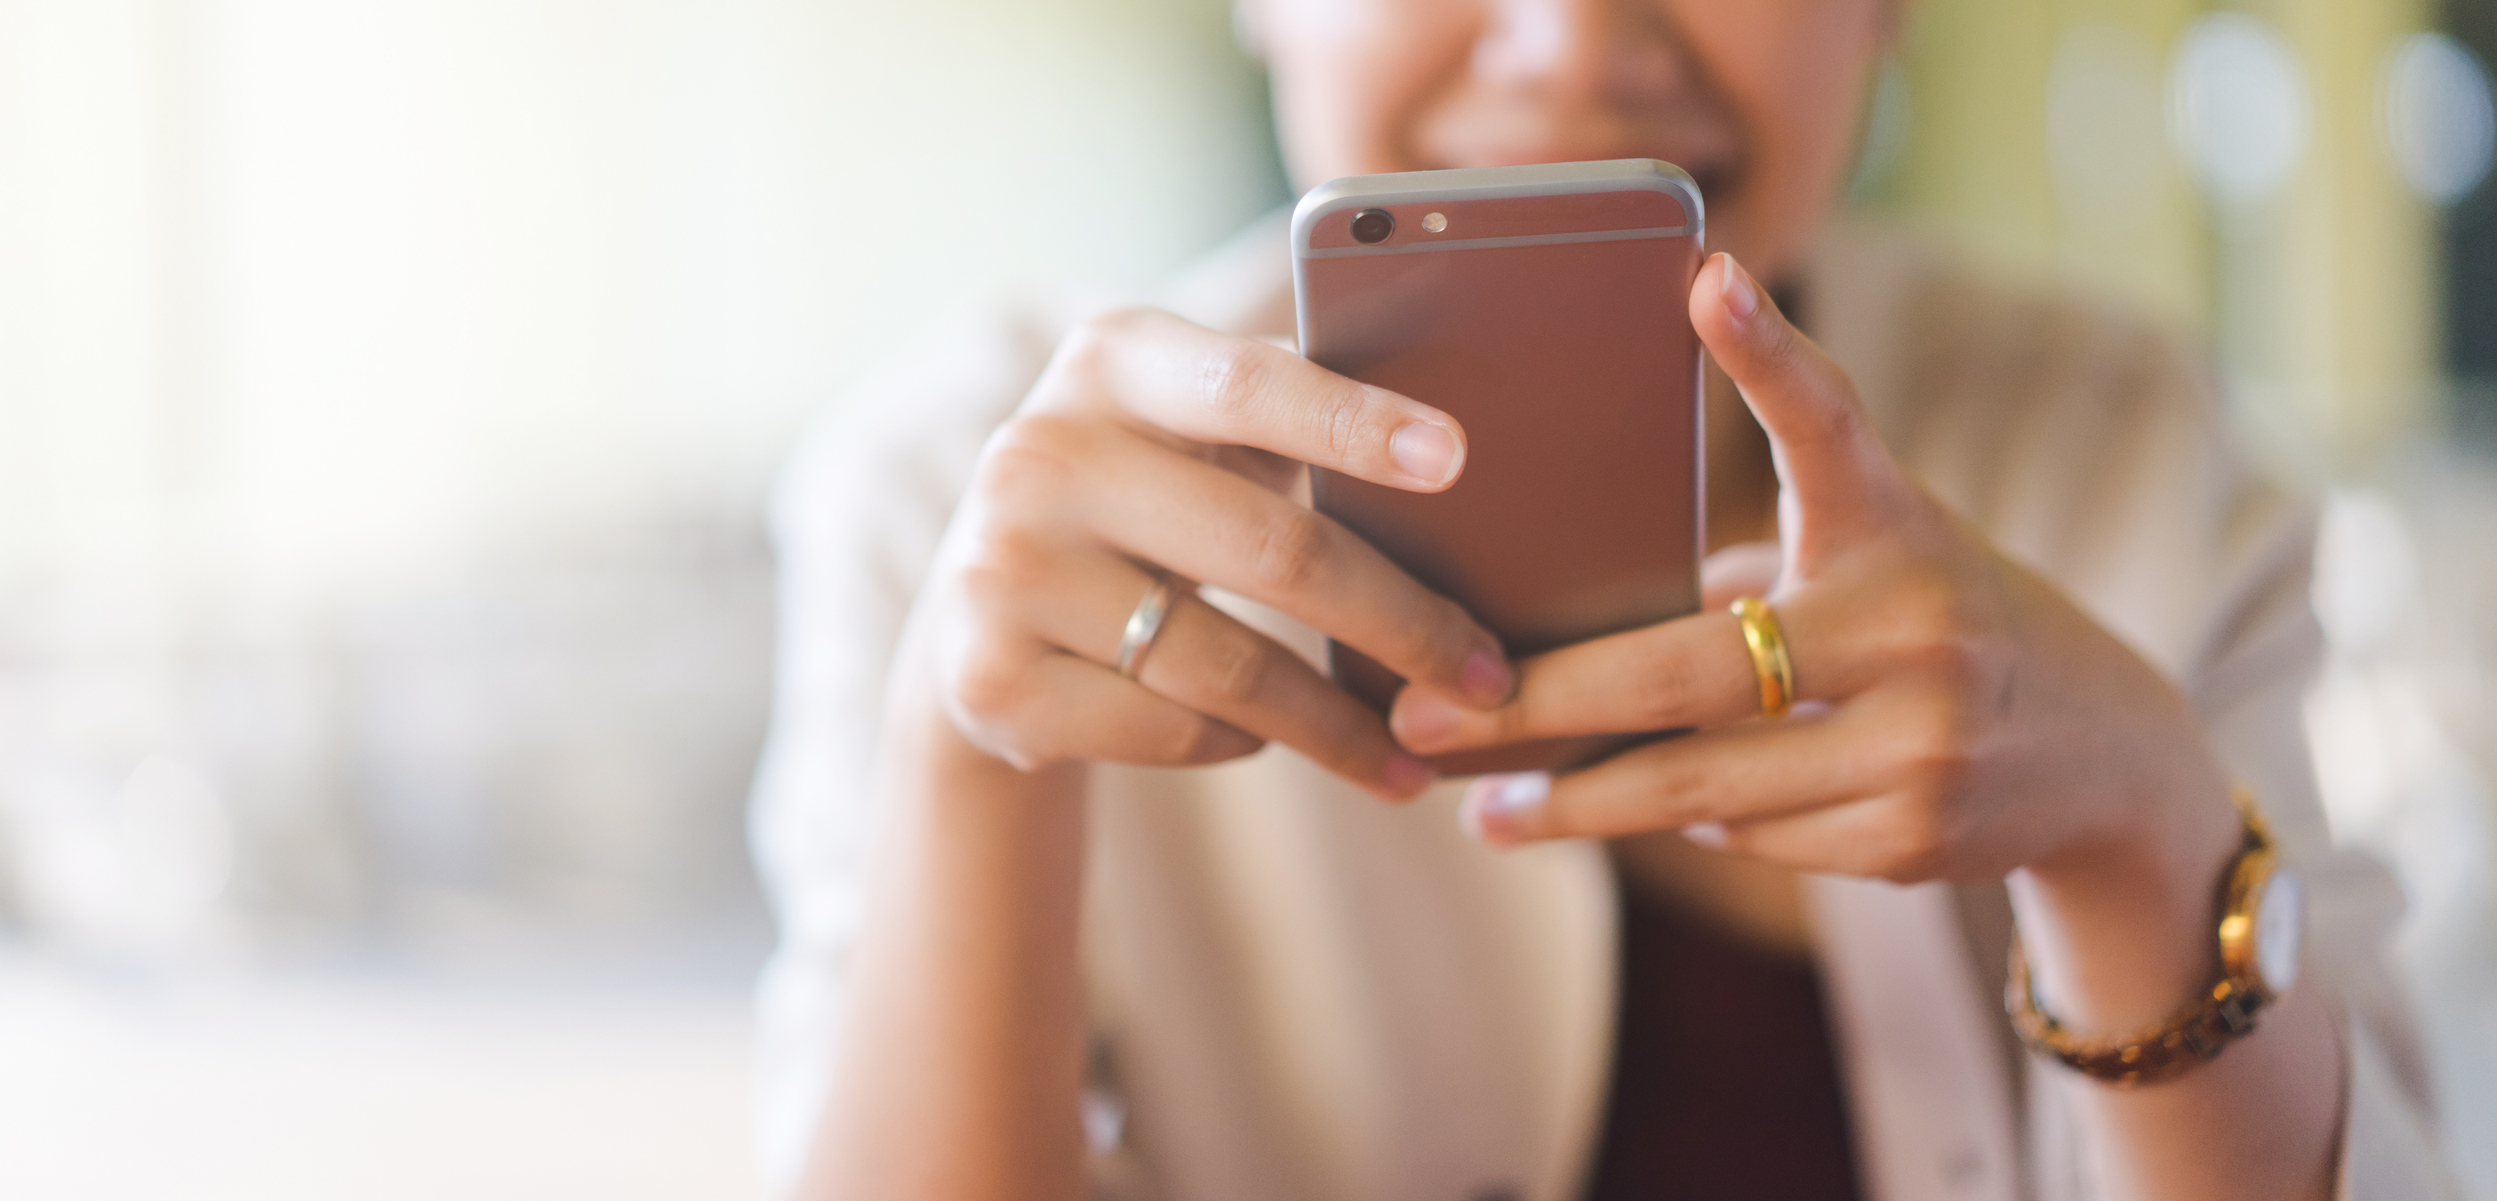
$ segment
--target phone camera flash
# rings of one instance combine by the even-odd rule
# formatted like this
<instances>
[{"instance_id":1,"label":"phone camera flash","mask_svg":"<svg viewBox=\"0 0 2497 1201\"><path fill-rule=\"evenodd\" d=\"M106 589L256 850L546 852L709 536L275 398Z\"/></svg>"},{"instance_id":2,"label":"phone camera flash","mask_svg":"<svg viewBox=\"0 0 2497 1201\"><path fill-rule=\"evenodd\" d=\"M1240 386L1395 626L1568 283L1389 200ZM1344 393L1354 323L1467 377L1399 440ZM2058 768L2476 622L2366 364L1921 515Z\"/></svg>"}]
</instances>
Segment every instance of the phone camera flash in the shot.
<instances>
[{"instance_id":1,"label":"phone camera flash","mask_svg":"<svg viewBox=\"0 0 2497 1201\"><path fill-rule=\"evenodd\" d=\"M1434 212L1426 215L1422 220L1422 226L1427 232L1436 234L1444 231L1447 226L1447 220L1444 214Z\"/></svg>"}]
</instances>

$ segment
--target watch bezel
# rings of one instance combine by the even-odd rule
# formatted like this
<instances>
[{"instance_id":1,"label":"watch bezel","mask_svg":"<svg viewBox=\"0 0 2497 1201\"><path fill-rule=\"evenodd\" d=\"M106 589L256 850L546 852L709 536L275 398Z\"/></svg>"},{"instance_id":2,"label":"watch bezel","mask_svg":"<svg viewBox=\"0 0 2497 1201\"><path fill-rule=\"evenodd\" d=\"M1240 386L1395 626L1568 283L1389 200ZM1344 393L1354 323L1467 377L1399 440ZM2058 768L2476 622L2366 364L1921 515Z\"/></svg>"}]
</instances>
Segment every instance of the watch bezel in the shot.
<instances>
[{"instance_id":1,"label":"watch bezel","mask_svg":"<svg viewBox=\"0 0 2497 1201\"><path fill-rule=\"evenodd\" d=\"M2294 987L2302 965L2304 910L2303 881L2293 869L2278 864L2253 895L2254 913L2249 939L2250 973L2276 998ZM2277 975L2266 961L2265 949L2270 935L2285 922L2288 945L2286 961Z\"/></svg>"},{"instance_id":2,"label":"watch bezel","mask_svg":"<svg viewBox=\"0 0 2497 1201\"><path fill-rule=\"evenodd\" d=\"M2246 821L2248 844L2228 877L2218 931L2223 978L2267 1004L2292 987L2298 974L2299 947L2293 949L2284 978L2276 979L2264 969L2261 952L2267 919L2280 916L2266 911L2273 883L2282 880L2296 886L2296 876L2283 864L2276 840L2246 798L2238 800ZM2302 925L2302 913L2291 917ZM2302 944L2302 933L2294 938Z\"/></svg>"},{"instance_id":3,"label":"watch bezel","mask_svg":"<svg viewBox=\"0 0 2497 1201\"><path fill-rule=\"evenodd\" d=\"M2228 884L2218 932L2219 948L2224 977L2244 987L2270 993L2269 985L2260 972L2256 954L2259 911L2263 890L2277 868L2277 852L2266 844L2250 849L2239 858Z\"/></svg>"}]
</instances>

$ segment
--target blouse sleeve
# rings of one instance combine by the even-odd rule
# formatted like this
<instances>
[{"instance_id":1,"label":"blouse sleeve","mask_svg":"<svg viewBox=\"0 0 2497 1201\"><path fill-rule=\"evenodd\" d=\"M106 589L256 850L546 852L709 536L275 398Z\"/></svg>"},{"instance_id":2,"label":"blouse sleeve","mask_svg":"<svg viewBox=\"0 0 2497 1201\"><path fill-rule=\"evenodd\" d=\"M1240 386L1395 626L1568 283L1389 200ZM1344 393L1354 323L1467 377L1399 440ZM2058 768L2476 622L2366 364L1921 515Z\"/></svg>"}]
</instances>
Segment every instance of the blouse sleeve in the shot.
<instances>
[{"instance_id":1,"label":"blouse sleeve","mask_svg":"<svg viewBox=\"0 0 2497 1201\"><path fill-rule=\"evenodd\" d=\"M2318 989L2338 1017L2345 1066L2339 1196L2367 1201L2458 1196L2437 1149L2425 1058L2390 952L2390 931L2403 906L2398 885L2379 861L2334 842L2318 789L2305 726L2304 698L2321 662L2324 640L2310 603L2316 524L2312 507L2287 495L2248 467L2231 443L2212 383L2192 358L2167 339L2136 332L2110 340L2108 360L2127 365L2097 376L2106 389L2096 409L2125 434L2100 439L2113 453L2080 476L2101 481L2094 498L2071 500L2110 519L2097 541L2111 563L2120 555L2137 569L2097 572L2103 612L2128 616L2111 622L2180 679L2231 774L2253 792L2305 886L2309 913L2300 987Z\"/></svg>"},{"instance_id":2,"label":"blouse sleeve","mask_svg":"<svg viewBox=\"0 0 2497 1201\"><path fill-rule=\"evenodd\" d=\"M2308 602L2314 522L2301 510L2279 521L2235 613L2235 633L2211 667L2196 678L2194 696L2231 771L2255 792L2306 888L2308 917L2301 987L2321 988L2339 1018L2345 1073L2338 1195L2349 1201L2403 1201L2459 1197L2438 1150L2425 1056L2389 948L2392 927L2404 904L2391 873L2370 855L2333 845L2315 783L2304 723L2303 697L2321 653L2321 636Z\"/></svg>"},{"instance_id":3,"label":"blouse sleeve","mask_svg":"<svg viewBox=\"0 0 2497 1201\"><path fill-rule=\"evenodd\" d=\"M773 717L754 788L749 831L761 880L779 923L780 941L759 982L758 1150L767 1181L780 1190L799 1174L831 1069L831 1039L841 1004L843 961L859 928L863 866L878 818L871 787L886 684L902 625L987 435L1027 390L1055 340L1045 314L1029 313L965 323L905 356L903 368L859 390L805 437L785 471L770 514L778 571L778 636Z\"/></svg>"},{"instance_id":4,"label":"blouse sleeve","mask_svg":"<svg viewBox=\"0 0 2497 1201\"><path fill-rule=\"evenodd\" d=\"M2425 1061L2387 949L2402 898L2389 873L2367 855L2333 845L2309 756L2302 701L2322 659L2322 635L2309 602L2315 527L2313 510L2264 480L2236 449L2212 374L2182 341L2092 303L2007 290L1969 276L1916 246L1872 238L1835 259L1833 276L1857 282L1830 299L1827 343L1851 369L1894 449L1943 500L1989 533L2000 547L2049 576L2103 625L2181 684L2231 772L2255 794L2306 884L2309 908L2303 987L2320 990L2340 1018L2347 1071L2340 1169L2345 1198L2441 1198L2455 1195L2433 1138ZM2091 1199L2078 1125L2033 1078L2027 1120L2039 1196Z\"/></svg>"}]
</instances>

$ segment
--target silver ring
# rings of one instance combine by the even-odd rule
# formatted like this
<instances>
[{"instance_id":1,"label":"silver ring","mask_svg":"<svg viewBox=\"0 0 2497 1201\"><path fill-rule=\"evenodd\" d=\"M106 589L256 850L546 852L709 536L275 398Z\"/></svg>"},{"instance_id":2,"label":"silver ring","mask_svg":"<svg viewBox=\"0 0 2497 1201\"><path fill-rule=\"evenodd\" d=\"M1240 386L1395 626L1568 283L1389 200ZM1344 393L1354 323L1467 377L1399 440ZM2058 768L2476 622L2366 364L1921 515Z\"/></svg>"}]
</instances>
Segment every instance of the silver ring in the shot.
<instances>
[{"instance_id":1,"label":"silver ring","mask_svg":"<svg viewBox=\"0 0 2497 1201\"><path fill-rule=\"evenodd\" d=\"M1116 667L1121 675L1131 680L1137 678L1143 659L1157 636L1171 606L1175 591L1173 581L1166 577L1157 581L1138 603L1127 619L1117 654Z\"/></svg>"}]
</instances>

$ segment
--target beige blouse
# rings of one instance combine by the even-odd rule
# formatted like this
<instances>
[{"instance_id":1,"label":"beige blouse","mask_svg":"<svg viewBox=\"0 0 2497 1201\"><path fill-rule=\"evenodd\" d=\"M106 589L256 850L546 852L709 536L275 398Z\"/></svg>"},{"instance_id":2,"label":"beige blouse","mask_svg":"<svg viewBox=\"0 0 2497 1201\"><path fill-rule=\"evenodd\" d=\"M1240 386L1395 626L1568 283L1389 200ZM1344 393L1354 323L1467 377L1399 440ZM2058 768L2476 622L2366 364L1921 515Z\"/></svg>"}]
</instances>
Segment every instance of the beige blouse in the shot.
<instances>
[{"instance_id":1,"label":"beige blouse","mask_svg":"<svg viewBox=\"0 0 2497 1201\"><path fill-rule=\"evenodd\" d=\"M1494 853L1459 834L1451 785L1406 808L1382 806L1280 747L1226 767L1188 771L1107 768L1096 772L1085 950L1098 1049L1086 1108L1101 1196L1185 1201L1244 1198L1567 1201L1580 1189L1605 1102L1615 995L1615 880L1599 846L1579 843ZM2377 864L2331 847L2301 730L2299 696L2320 652L2307 601L2312 518L2234 457L2204 370L2174 342L2087 303L1995 287L1894 233L1846 225L1828 235L1809 272L1813 331L1853 376L1894 451L1941 497L2184 685L2233 769L2258 793L2310 888L2305 986L2330 990L2345 1015L2349 1074L2341 1195L2369 1199L2455 1196L2432 1144L2424 1067L2381 950L2400 895ZM762 1142L769 1177L793 1179L822 1094L877 816L869 781L888 666L904 617L984 439L1018 401L1082 303L1031 303L918 350L816 430L791 464L775 515L783 575L777 713L757 786L752 834L785 937L762 982ZM2002 889L1814 878L1806 890L1869 1199L2096 1198L2083 1139L2042 1064L2020 1052L1998 1005L2010 920ZM1284 226L1268 220L1210 258L1160 302L1204 324L1253 332L1290 328ZM1231 596L1220 603L1315 658L1324 641L1305 627Z\"/></svg>"}]
</instances>

